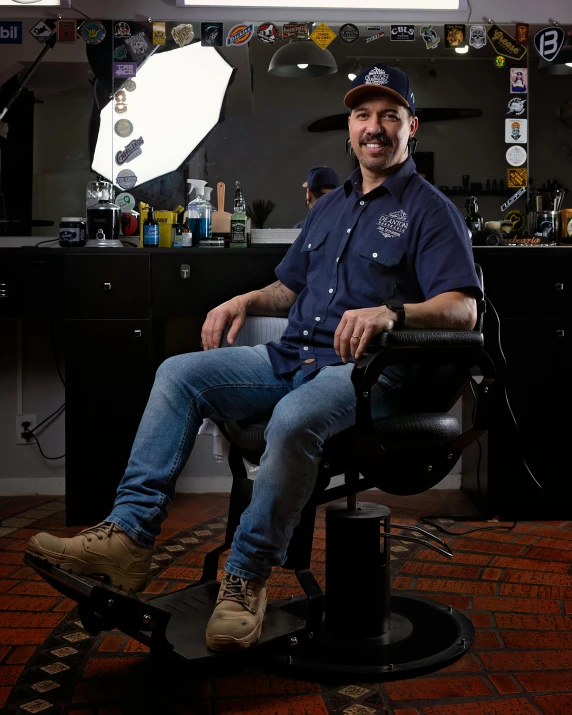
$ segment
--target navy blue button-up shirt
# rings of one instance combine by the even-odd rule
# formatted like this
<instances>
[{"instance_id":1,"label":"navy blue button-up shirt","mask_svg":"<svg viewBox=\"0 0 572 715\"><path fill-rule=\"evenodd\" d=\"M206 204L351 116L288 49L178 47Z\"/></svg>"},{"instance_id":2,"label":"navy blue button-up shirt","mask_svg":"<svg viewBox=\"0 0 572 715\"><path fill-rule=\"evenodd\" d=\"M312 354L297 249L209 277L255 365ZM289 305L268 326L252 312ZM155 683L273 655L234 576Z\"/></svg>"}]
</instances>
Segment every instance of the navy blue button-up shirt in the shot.
<instances>
[{"instance_id":1,"label":"navy blue button-up shirt","mask_svg":"<svg viewBox=\"0 0 572 715\"><path fill-rule=\"evenodd\" d=\"M302 368L304 376L329 365L343 364L333 347L334 334L345 310L379 306L392 297L406 303L421 303L443 292L472 287L480 291L466 225L457 208L442 194L417 173L412 159L408 158L393 175L367 194L361 192L361 170L357 168L342 186L322 197L309 214L301 233L275 271L277 278L299 296L289 312L289 323L280 341L267 344L269 355L275 374L286 374Z\"/></svg>"}]
</instances>

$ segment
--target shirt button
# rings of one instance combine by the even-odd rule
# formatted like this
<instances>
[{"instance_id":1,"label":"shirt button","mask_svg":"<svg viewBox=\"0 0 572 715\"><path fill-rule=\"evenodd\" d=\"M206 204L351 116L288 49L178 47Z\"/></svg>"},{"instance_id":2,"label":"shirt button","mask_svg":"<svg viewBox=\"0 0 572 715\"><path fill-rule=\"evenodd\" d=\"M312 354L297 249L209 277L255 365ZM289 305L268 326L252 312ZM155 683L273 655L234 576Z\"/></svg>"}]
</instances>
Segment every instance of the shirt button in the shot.
<instances>
[{"instance_id":1,"label":"shirt button","mask_svg":"<svg viewBox=\"0 0 572 715\"><path fill-rule=\"evenodd\" d=\"M330 290L329 288L329 292L331 295L334 291L335 290L331 288Z\"/></svg>"},{"instance_id":2,"label":"shirt button","mask_svg":"<svg viewBox=\"0 0 572 715\"><path fill-rule=\"evenodd\" d=\"M307 336L308 335L308 331L306 330L304 330L303 333L303 335Z\"/></svg>"},{"instance_id":3,"label":"shirt button","mask_svg":"<svg viewBox=\"0 0 572 715\"><path fill-rule=\"evenodd\" d=\"M366 204L365 203L362 199L362 201L360 201L360 205L362 206Z\"/></svg>"},{"instance_id":4,"label":"shirt button","mask_svg":"<svg viewBox=\"0 0 572 715\"><path fill-rule=\"evenodd\" d=\"M311 248L312 244L310 242L308 245L308 248Z\"/></svg>"},{"instance_id":5,"label":"shirt button","mask_svg":"<svg viewBox=\"0 0 572 715\"><path fill-rule=\"evenodd\" d=\"M315 320L318 322L322 319L318 316L314 318L316 319Z\"/></svg>"},{"instance_id":6,"label":"shirt button","mask_svg":"<svg viewBox=\"0 0 572 715\"><path fill-rule=\"evenodd\" d=\"M336 258L336 262L339 262L339 258L340 257Z\"/></svg>"},{"instance_id":7,"label":"shirt button","mask_svg":"<svg viewBox=\"0 0 572 715\"><path fill-rule=\"evenodd\" d=\"M377 258L378 256L378 254L377 253L373 253L372 256L372 257Z\"/></svg>"},{"instance_id":8,"label":"shirt button","mask_svg":"<svg viewBox=\"0 0 572 715\"><path fill-rule=\"evenodd\" d=\"M348 234L351 233L351 228L348 228L347 231Z\"/></svg>"},{"instance_id":9,"label":"shirt button","mask_svg":"<svg viewBox=\"0 0 572 715\"><path fill-rule=\"evenodd\" d=\"M308 346L304 346L303 349L304 351L308 351L309 350Z\"/></svg>"}]
</instances>

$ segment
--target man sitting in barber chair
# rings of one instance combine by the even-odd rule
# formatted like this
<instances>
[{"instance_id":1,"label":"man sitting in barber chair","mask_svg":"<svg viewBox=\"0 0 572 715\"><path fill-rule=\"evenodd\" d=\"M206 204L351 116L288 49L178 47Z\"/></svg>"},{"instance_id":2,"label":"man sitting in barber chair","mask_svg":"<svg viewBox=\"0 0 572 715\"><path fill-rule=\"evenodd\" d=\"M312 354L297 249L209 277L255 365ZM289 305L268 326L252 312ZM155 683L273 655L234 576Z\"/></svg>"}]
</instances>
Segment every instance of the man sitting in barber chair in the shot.
<instances>
[{"instance_id":1,"label":"man sitting in barber chair","mask_svg":"<svg viewBox=\"0 0 572 715\"><path fill-rule=\"evenodd\" d=\"M353 365L376 334L400 328L472 330L476 320L476 300L481 294L464 221L452 203L417 174L409 149L418 126L408 75L378 63L358 74L345 98L352 146L360 165L342 186L323 197L311 213L302 232L276 270L277 283L234 298L210 311L202 328L203 352L174 356L160 365L111 514L104 522L69 539L42 533L30 538L29 552L72 572L109 579L113 585L135 591L143 589L149 575L152 547L174 498L176 481L190 454L203 419L257 421L271 416L265 435L266 445L249 507L243 512L226 566L216 605L206 631L207 646L215 651L249 648L259 637L267 601L266 583L274 566L284 563L290 537L315 486L324 441L354 425L356 400L351 378ZM387 368L371 392L375 420L405 411L414 388L416 367ZM232 345L248 314L289 315L288 326L279 343L219 350L224 328L229 325L228 342ZM356 608L348 582L348 609Z\"/></svg>"}]
</instances>

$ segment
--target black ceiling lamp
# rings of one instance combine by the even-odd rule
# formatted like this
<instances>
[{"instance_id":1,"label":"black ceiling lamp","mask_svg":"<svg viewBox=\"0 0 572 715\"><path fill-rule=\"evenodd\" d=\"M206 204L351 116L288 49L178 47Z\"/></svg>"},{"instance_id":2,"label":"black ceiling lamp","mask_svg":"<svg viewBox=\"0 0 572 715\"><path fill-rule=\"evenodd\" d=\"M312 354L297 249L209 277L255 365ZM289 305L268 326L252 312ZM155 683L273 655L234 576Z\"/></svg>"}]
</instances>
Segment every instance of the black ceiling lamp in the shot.
<instances>
[{"instance_id":1,"label":"black ceiling lamp","mask_svg":"<svg viewBox=\"0 0 572 715\"><path fill-rule=\"evenodd\" d=\"M273 55L267 71L274 76L295 78L300 77L315 77L328 75L336 73L338 69L335 59L328 49L322 50L313 40L292 40L281 48Z\"/></svg>"},{"instance_id":2,"label":"black ceiling lamp","mask_svg":"<svg viewBox=\"0 0 572 715\"><path fill-rule=\"evenodd\" d=\"M543 59L539 59L538 69L553 75L572 75L572 32L569 31L560 50L554 59L549 62Z\"/></svg>"}]
</instances>

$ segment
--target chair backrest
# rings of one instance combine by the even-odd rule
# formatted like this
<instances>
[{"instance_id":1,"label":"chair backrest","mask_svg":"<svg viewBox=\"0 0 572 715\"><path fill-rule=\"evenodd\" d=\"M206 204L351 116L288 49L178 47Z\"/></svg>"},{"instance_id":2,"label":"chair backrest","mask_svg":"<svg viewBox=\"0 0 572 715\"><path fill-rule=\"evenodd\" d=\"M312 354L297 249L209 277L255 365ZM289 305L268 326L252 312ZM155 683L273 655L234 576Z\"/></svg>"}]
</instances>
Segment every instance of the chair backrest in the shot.
<instances>
[{"instance_id":1,"label":"chair backrest","mask_svg":"<svg viewBox=\"0 0 572 715\"><path fill-rule=\"evenodd\" d=\"M415 396L411 412L448 412L462 395L470 379L470 370L462 366L449 365L451 366L419 366L418 382L419 386ZM477 318L474 330L482 333L485 308L483 273L479 264L474 264L483 292L483 296L477 303Z\"/></svg>"}]
</instances>

